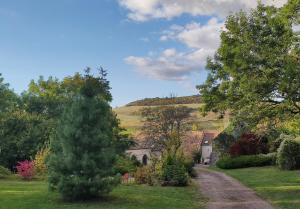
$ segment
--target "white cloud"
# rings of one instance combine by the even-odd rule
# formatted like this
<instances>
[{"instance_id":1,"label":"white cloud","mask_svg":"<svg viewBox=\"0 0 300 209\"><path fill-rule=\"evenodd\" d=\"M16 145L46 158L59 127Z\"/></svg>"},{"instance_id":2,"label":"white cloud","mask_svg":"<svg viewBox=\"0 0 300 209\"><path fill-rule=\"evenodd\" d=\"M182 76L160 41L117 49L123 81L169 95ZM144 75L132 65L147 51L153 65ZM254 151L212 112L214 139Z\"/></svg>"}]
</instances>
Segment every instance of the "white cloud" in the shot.
<instances>
[{"instance_id":1,"label":"white cloud","mask_svg":"<svg viewBox=\"0 0 300 209\"><path fill-rule=\"evenodd\" d=\"M165 41L170 40L179 41L184 44L190 49L189 52L183 53L178 52L175 48L170 48L157 55L152 53L145 57L130 56L125 59L126 63L134 66L137 71L142 74L155 79L164 80L174 80L179 81L186 80L192 72L198 72L204 68L208 56L212 56L219 45L220 40L219 37L223 23L218 22L216 18L212 18L205 26L198 23L193 22L184 26L173 25L168 30L164 31L160 39Z\"/></svg>"},{"instance_id":2,"label":"white cloud","mask_svg":"<svg viewBox=\"0 0 300 209\"><path fill-rule=\"evenodd\" d=\"M186 53L180 53L173 49L167 49L157 56L153 57L149 56L145 57L140 57L132 56L125 58L126 63L134 66L137 71L142 74L146 76L154 79L163 80L182 81L186 80L191 73L199 71L205 64L206 58L214 53L214 50L201 49Z\"/></svg>"},{"instance_id":3,"label":"white cloud","mask_svg":"<svg viewBox=\"0 0 300 209\"><path fill-rule=\"evenodd\" d=\"M146 21L151 19L162 18L169 19L180 16L183 14L189 14L193 16L213 15L222 18L226 17L230 12L237 12L242 9L244 10L248 10L255 7L257 4L257 0L119 0L120 5L125 8L129 11L128 18L137 21ZM269 5L273 5L279 7L288 1L286 0L262 0L262 2Z\"/></svg>"},{"instance_id":4,"label":"white cloud","mask_svg":"<svg viewBox=\"0 0 300 209\"><path fill-rule=\"evenodd\" d=\"M224 24L220 22L215 18L211 18L206 25L202 25L198 23L194 22L190 23L185 26L184 27L175 25L169 28L171 29L164 31L162 36L161 36L160 40L165 41L170 40L174 40L179 41L189 47L199 49L199 48L212 49L216 49L219 45L220 34L221 30L224 25Z\"/></svg>"},{"instance_id":5,"label":"white cloud","mask_svg":"<svg viewBox=\"0 0 300 209\"><path fill-rule=\"evenodd\" d=\"M219 21L232 11L235 12L241 9L249 10L257 5L257 0L119 0L120 4L129 10L128 17L133 20L140 21L145 21L157 18L163 18L170 19L185 14L189 14L194 16L209 15L214 16L205 24L201 24L196 22L192 22L184 26L178 25L173 25L168 29L162 32L160 38L161 41L168 41L172 40L183 44L188 48L187 52L179 52L173 48L169 48L158 54L154 52L149 53L148 56L143 57L137 56L130 56L125 59L126 63L132 65L140 73L154 79L178 81L185 84L192 72L198 72L205 67L207 57L213 56L220 43L220 34L224 23ZM277 6L282 6L287 0L262 0L263 3L271 4Z\"/></svg>"}]
</instances>

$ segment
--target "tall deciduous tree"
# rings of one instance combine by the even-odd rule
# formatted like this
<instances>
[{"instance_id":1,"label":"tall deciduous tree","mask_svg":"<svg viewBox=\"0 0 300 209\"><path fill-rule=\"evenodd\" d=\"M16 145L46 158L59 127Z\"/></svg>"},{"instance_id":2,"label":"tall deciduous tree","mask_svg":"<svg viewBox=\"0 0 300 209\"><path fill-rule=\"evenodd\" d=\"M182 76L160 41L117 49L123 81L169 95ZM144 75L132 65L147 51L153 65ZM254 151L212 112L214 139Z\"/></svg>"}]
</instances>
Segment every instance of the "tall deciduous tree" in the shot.
<instances>
[{"instance_id":1,"label":"tall deciduous tree","mask_svg":"<svg viewBox=\"0 0 300 209\"><path fill-rule=\"evenodd\" d=\"M154 144L160 148L164 149L168 147L173 146L179 148L181 144L181 140L180 139L184 134L187 129L187 124L189 120L190 114L192 109L185 106L160 106L162 107L146 108L142 109L141 114L143 118L143 132L147 135L149 139L154 140ZM176 145L173 144L176 143Z\"/></svg>"},{"instance_id":2,"label":"tall deciduous tree","mask_svg":"<svg viewBox=\"0 0 300 209\"><path fill-rule=\"evenodd\" d=\"M119 142L115 131L118 130L118 122L109 104L111 98L109 84L105 77L106 73L102 71L101 76L97 77L91 76L88 71L83 78L83 83L79 92L72 97L72 102L66 107L58 125L56 133L51 142L51 155L48 163L49 169L49 182L51 187L58 190L62 195L64 199L70 200L87 199L106 194L111 191L117 180L113 176L113 168L116 158L117 152L120 147L118 145Z\"/></svg>"},{"instance_id":3,"label":"tall deciduous tree","mask_svg":"<svg viewBox=\"0 0 300 209\"><path fill-rule=\"evenodd\" d=\"M225 28L221 34L221 44L217 52L214 57L209 59L207 65L207 69L209 73L207 80L203 85L198 86L204 103L203 112L213 111L223 113L228 110L237 118L245 120L254 125L269 119L273 121L282 117L300 114L300 46L299 37L294 30L297 18L299 14L299 0L291 0L287 5L282 8L277 8L260 4L253 10L249 14L242 12L228 17L225 24Z\"/></svg>"}]
</instances>

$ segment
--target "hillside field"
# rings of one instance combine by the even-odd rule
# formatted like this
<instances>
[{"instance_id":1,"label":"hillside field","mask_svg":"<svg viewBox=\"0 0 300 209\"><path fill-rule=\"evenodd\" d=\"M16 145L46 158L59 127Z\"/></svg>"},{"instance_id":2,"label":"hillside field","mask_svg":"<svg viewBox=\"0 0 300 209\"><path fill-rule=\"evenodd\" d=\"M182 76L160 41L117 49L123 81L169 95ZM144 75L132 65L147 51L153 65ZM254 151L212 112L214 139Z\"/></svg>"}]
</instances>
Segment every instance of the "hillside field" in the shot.
<instances>
[{"instance_id":1,"label":"hillside field","mask_svg":"<svg viewBox=\"0 0 300 209\"><path fill-rule=\"evenodd\" d=\"M224 119L220 119L217 115L213 113L209 113L207 116L203 117L199 111L201 104L184 104L181 106L186 106L193 109L190 118L194 130L204 131L205 130L222 130L227 123L228 119L226 116ZM118 117L121 121L121 126L125 128L126 128L129 133L135 133L141 129L143 122L142 124L142 119L140 115L140 110L146 107L156 107L154 106L122 106L124 107L119 107L114 109L114 110L118 116Z\"/></svg>"}]
</instances>

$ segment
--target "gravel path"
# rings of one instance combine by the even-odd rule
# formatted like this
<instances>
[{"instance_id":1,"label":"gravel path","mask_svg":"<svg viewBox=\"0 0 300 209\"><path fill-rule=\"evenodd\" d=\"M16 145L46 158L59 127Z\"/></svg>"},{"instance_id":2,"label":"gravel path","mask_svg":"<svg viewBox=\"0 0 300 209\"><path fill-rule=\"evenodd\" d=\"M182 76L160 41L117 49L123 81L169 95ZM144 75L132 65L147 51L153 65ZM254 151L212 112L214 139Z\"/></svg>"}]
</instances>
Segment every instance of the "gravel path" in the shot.
<instances>
[{"instance_id":1,"label":"gravel path","mask_svg":"<svg viewBox=\"0 0 300 209\"><path fill-rule=\"evenodd\" d=\"M207 209L276 209L265 201L256 195L254 191L244 186L236 180L222 173L209 170L203 166L197 166L196 169L198 174L197 181L200 185L202 194L208 199Z\"/></svg>"}]
</instances>

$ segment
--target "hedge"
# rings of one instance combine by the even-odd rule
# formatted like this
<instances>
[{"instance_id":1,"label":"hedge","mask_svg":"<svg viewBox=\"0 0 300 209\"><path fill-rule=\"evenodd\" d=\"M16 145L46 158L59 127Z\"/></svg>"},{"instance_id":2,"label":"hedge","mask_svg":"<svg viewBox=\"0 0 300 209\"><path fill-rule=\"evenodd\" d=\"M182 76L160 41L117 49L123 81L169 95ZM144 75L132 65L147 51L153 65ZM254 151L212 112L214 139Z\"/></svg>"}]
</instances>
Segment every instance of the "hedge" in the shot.
<instances>
[{"instance_id":1,"label":"hedge","mask_svg":"<svg viewBox=\"0 0 300 209\"><path fill-rule=\"evenodd\" d=\"M224 158L219 160L216 165L220 168L225 169L248 168L246 167L258 167L265 166L274 165L276 161L276 153L270 153L268 154L250 155L246 155L233 158L229 157Z\"/></svg>"},{"instance_id":2,"label":"hedge","mask_svg":"<svg viewBox=\"0 0 300 209\"><path fill-rule=\"evenodd\" d=\"M279 167L280 168L284 170L291 170L300 169L300 137L299 137L295 139L285 139L281 144L278 150L277 159L277 163Z\"/></svg>"}]
</instances>

